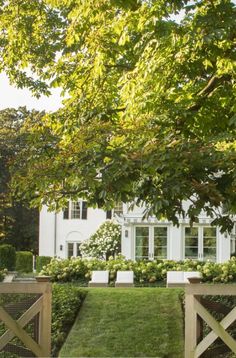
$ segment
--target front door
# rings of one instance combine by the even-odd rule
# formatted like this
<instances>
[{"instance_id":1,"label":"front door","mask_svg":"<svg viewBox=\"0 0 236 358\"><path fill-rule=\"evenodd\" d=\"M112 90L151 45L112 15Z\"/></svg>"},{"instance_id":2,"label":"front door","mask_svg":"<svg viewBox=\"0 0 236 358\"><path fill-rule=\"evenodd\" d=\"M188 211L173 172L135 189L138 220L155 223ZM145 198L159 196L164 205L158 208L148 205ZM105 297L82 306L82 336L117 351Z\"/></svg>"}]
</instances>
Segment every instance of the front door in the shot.
<instances>
[{"instance_id":1,"label":"front door","mask_svg":"<svg viewBox=\"0 0 236 358\"><path fill-rule=\"evenodd\" d=\"M184 253L184 257L186 258L204 261L208 260L212 261L216 261L216 227L208 227L200 226L198 227L185 227L184 237L185 237Z\"/></svg>"},{"instance_id":2,"label":"front door","mask_svg":"<svg viewBox=\"0 0 236 358\"><path fill-rule=\"evenodd\" d=\"M135 259L138 260L147 259L151 260L156 259L167 259L167 231L168 233L167 227L158 226L136 226L135 229Z\"/></svg>"}]
</instances>

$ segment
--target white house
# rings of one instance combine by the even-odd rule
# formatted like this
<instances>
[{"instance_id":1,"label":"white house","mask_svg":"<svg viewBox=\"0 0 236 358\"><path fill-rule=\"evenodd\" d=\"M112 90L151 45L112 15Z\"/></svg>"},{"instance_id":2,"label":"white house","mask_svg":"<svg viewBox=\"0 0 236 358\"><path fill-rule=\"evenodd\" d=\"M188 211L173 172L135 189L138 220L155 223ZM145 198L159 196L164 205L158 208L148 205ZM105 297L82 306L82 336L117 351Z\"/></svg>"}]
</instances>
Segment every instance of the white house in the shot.
<instances>
[{"instance_id":1,"label":"white house","mask_svg":"<svg viewBox=\"0 0 236 358\"><path fill-rule=\"evenodd\" d=\"M139 259L167 259L182 260L188 258L202 260L210 260L220 262L226 262L230 257L231 253L235 252L235 229L231 236L226 233L222 234L218 227L211 227L211 219L203 213L199 216L199 223L190 228L189 219L180 219L178 228L166 220L158 221L154 216L143 220L143 208L136 207L130 212L126 204L121 204L115 207L113 211L107 211L87 207L86 201L81 201L75 202L69 202L67 209L58 213L48 212L47 208L43 207L40 216L39 255L55 256L63 258L80 255L80 243L90 237L105 220L114 216L122 228L122 244L121 242L122 253L126 258L134 260Z\"/></svg>"}]
</instances>

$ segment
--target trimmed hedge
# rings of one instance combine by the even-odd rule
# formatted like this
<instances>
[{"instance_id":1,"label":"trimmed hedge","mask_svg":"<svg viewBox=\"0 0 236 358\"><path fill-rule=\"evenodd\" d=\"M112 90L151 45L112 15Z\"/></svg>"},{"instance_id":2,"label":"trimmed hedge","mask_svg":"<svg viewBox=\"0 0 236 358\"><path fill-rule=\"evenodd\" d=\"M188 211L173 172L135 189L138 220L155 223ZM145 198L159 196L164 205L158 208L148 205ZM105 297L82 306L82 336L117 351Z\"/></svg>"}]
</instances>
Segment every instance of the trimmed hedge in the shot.
<instances>
[{"instance_id":1,"label":"trimmed hedge","mask_svg":"<svg viewBox=\"0 0 236 358\"><path fill-rule=\"evenodd\" d=\"M0 245L0 270L2 269L6 269L10 271L14 271L15 270L16 260L16 253L15 249L12 245L6 244L2 244L4 245Z\"/></svg>"},{"instance_id":2,"label":"trimmed hedge","mask_svg":"<svg viewBox=\"0 0 236 358\"><path fill-rule=\"evenodd\" d=\"M23 273L28 273L33 271L33 256L32 252L26 251L20 251L16 252L16 271L25 272Z\"/></svg>"},{"instance_id":3,"label":"trimmed hedge","mask_svg":"<svg viewBox=\"0 0 236 358\"><path fill-rule=\"evenodd\" d=\"M36 259L36 272L39 273L43 268L45 266L49 264L52 258L53 257L47 256L37 256Z\"/></svg>"},{"instance_id":4,"label":"trimmed hedge","mask_svg":"<svg viewBox=\"0 0 236 358\"><path fill-rule=\"evenodd\" d=\"M63 345L71 327L73 324L84 299L87 293L86 289L82 289L71 284L64 284L62 285L58 284L54 284L52 292L52 349L51 356L53 357L57 356L58 353L62 345Z\"/></svg>"},{"instance_id":5,"label":"trimmed hedge","mask_svg":"<svg viewBox=\"0 0 236 358\"><path fill-rule=\"evenodd\" d=\"M52 259L51 263L40 272L41 275L50 275L53 281L58 282L89 281L92 270L109 270L110 279L110 283L113 284L116 278L116 272L119 270L133 270L136 285L159 284L160 282L165 283L167 274L167 271L198 271L202 273L203 281L208 282L220 282L225 283L232 282L236 282L236 258L232 257L228 262L222 264L218 263L193 261L188 259L183 261L178 262L170 260L138 261L136 262L120 257L116 259L112 258L106 261L95 259L90 260L81 258L65 259Z\"/></svg>"}]
</instances>

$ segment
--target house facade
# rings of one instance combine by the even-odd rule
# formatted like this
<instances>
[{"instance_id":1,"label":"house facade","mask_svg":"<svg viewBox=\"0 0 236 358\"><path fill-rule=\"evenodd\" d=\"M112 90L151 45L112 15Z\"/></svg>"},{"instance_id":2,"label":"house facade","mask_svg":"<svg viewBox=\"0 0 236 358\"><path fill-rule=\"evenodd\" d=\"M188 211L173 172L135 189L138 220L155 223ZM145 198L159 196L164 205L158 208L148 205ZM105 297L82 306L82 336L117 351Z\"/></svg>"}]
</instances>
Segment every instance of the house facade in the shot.
<instances>
[{"instance_id":1,"label":"house facade","mask_svg":"<svg viewBox=\"0 0 236 358\"><path fill-rule=\"evenodd\" d=\"M199 216L199 222L191 227L188 219L180 219L178 227L166 220L157 220L154 216L143 220L143 214L144 208L140 207L135 207L131 212L126 204L120 204L111 211L105 211L101 209L96 209L88 207L85 201L81 200L77 202L69 202L68 207L63 211L57 213L53 212L48 212L47 207L43 207L40 216L39 255L54 256L65 258L80 256L80 244L91 236L105 220L113 218L120 224L122 229L121 252L127 259L137 260L140 259L164 259L183 260L188 258L203 261L209 260L219 262L225 262L230 258L231 254L235 252L235 227L231 235L227 233L221 233L219 228L211 226L211 219L203 213Z\"/></svg>"}]
</instances>

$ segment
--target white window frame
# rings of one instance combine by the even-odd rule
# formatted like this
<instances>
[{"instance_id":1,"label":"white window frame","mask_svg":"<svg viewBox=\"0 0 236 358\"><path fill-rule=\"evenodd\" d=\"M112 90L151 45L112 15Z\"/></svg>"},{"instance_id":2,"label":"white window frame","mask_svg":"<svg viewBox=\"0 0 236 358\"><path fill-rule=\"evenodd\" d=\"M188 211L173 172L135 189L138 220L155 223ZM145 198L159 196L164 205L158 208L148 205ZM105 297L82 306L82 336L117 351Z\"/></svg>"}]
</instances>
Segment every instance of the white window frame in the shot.
<instances>
[{"instance_id":1,"label":"white window frame","mask_svg":"<svg viewBox=\"0 0 236 358\"><path fill-rule=\"evenodd\" d=\"M86 218L83 218L83 203L88 203L84 200L80 200L76 201L69 201L68 204L68 218L64 218L64 220L83 220L87 220L88 218L88 207L86 206L87 213L86 214ZM72 214L76 212L76 210L74 210L74 206L77 204L79 204L79 208L78 213L79 211L79 216L74 216L76 215Z\"/></svg>"},{"instance_id":2,"label":"white window frame","mask_svg":"<svg viewBox=\"0 0 236 358\"><path fill-rule=\"evenodd\" d=\"M77 256L77 250L78 252L77 245L79 245L82 243L79 241L67 241L66 244L66 256L67 258L74 257L80 257L82 256ZM74 245L73 246L73 255L69 257L68 253L68 249L70 244Z\"/></svg>"},{"instance_id":3,"label":"white window frame","mask_svg":"<svg viewBox=\"0 0 236 358\"><path fill-rule=\"evenodd\" d=\"M133 256L135 261L136 259L136 228L139 227L148 227L149 238L148 243L149 241L149 249L148 256L148 260L159 260L158 256L156 259L154 256L154 230L156 227L165 228L167 229L167 249L166 258L163 259L169 259L170 255L170 229L169 225L164 224L162 225L148 225L142 224L144 225L135 225L134 228L133 232L134 236L133 244Z\"/></svg>"},{"instance_id":4,"label":"white window frame","mask_svg":"<svg viewBox=\"0 0 236 358\"><path fill-rule=\"evenodd\" d=\"M217 262L218 258L218 250L219 246L218 239L218 229L216 226L212 226L209 224L202 224L200 225L193 225L193 228L197 228L198 232L198 257L195 259L199 261L204 261L207 259L205 258L204 257L204 228L215 228L216 232L216 252L215 261L212 262ZM188 259L188 257L185 257L185 228L189 228L191 226L187 225L184 225L183 227L182 236L183 248L182 255L183 259Z\"/></svg>"}]
</instances>

